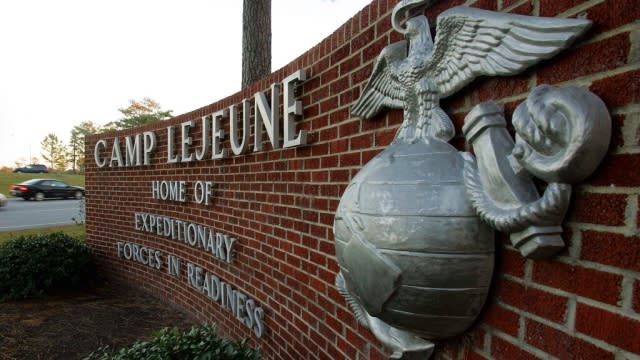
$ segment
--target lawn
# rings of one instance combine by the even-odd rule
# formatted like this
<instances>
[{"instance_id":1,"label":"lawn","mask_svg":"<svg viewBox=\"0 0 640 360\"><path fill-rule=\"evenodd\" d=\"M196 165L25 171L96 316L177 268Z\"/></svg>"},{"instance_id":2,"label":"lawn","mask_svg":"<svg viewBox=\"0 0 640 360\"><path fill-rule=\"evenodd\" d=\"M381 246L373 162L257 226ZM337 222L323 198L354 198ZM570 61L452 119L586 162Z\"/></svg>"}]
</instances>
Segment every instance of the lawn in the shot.
<instances>
[{"instance_id":1,"label":"lawn","mask_svg":"<svg viewBox=\"0 0 640 360\"><path fill-rule=\"evenodd\" d=\"M30 179L39 178L44 178L61 180L71 185L84 187L84 182L85 178L84 175L57 173L42 174L8 173L4 172L0 174L0 192L7 196L11 196L8 189L10 185L19 183Z\"/></svg>"},{"instance_id":2,"label":"lawn","mask_svg":"<svg viewBox=\"0 0 640 360\"><path fill-rule=\"evenodd\" d=\"M0 245L12 239L22 235L27 235L44 234L56 232L63 232L69 235L85 240L85 228L83 224L80 225L68 225L52 227L10 231L0 232Z\"/></svg>"}]
</instances>

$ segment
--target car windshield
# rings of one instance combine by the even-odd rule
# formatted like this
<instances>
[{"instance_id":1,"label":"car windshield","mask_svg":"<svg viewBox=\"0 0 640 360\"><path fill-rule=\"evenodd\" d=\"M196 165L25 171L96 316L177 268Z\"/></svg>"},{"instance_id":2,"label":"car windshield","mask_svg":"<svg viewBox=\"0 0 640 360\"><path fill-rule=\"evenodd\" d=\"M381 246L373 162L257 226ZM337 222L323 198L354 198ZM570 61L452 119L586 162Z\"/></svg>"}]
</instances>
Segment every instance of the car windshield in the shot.
<instances>
[{"instance_id":1,"label":"car windshield","mask_svg":"<svg viewBox=\"0 0 640 360\"><path fill-rule=\"evenodd\" d=\"M42 180L38 179L31 179L26 181L25 181L19 184L20 185L32 185Z\"/></svg>"}]
</instances>

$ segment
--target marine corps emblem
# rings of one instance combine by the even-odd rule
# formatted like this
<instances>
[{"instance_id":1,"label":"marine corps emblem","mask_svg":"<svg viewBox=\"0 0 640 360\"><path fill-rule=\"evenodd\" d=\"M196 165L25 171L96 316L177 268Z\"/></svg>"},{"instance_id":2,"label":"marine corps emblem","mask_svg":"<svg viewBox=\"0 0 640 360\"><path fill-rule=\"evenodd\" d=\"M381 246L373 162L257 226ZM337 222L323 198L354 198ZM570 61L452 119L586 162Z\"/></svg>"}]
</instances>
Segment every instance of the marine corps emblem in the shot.
<instances>
[{"instance_id":1,"label":"marine corps emblem","mask_svg":"<svg viewBox=\"0 0 640 360\"><path fill-rule=\"evenodd\" d=\"M358 320L392 351L391 357L397 359L427 359L433 350L433 341L458 335L471 326L483 307L491 281L494 259L494 229L509 233L513 244L525 257L547 258L562 248L561 225L571 194L571 183L579 182L595 170L607 150L610 131L610 117L602 101L587 90L576 88L555 89L549 86L536 87L515 112L512 122L516 132L515 143L507 131L502 108L493 102L480 103L466 117L463 132L476 155L461 152L448 143L456 129L438 101L455 93L479 76L508 76L518 73L566 48L591 25L589 20L545 18L500 13L466 7L454 7L438 15L435 42L431 35L427 19L422 13L434 0L402 0L392 10L392 27L407 39L387 46L375 61L370 78L352 109L352 115L370 118L387 108L403 108L403 122L391 144L362 168L350 183L342 197L335 217L334 230L337 259L340 267L335 284L352 308ZM536 177L549 183L541 196L531 178Z\"/></svg>"}]
</instances>

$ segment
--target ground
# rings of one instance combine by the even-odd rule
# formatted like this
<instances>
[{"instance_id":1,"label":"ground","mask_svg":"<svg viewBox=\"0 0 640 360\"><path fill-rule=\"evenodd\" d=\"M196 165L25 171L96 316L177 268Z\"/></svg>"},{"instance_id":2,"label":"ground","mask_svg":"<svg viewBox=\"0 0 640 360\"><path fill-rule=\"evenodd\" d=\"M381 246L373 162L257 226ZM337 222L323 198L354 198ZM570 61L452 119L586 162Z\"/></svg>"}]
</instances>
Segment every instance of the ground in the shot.
<instances>
[{"instance_id":1,"label":"ground","mask_svg":"<svg viewBox=\"0 0 640 360\"><path fill-rule=\"evenodd\" d=\"M138 340L146 340L156 331L163 327L173 327L188 328L195 324L194 320L178 310L139 290L104 282L89 290L59 292L42 298L10 302L0 304L0 360L29 360L80 359L103 345L109 345L116 349L129 345Z\"/></svg>"}]
</instances>

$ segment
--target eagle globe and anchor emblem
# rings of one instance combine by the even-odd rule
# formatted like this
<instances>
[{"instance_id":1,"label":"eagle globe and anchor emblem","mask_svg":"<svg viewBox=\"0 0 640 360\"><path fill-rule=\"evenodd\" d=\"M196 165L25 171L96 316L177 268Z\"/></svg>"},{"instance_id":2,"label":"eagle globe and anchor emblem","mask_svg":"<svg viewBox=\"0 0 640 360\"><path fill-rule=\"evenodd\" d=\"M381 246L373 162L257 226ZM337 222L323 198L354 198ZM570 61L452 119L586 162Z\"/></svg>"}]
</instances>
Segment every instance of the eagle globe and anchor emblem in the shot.
<instances>
[{"instance_id":1,"label":"eagle globe and anchor emblem","mask_svg":"<svg viewBox=\"0 0 640 360\"><path fill-rule=\"evenodd\" d=\"M514 142L507 130L502 108L492 101L478 104L466 116L462 130L476 155L460 152L448 143L456 131L447 114L439 107L439 99L452 95L479 76L512 75L556 54L569 45L591 25L589 20L546 18L500 13L466 7L449 8L438 16L435 43L431 36L427 18L421 14L435 0L402 0L393 8L391 20L393 28L407 39L387 46L376 60L369 80L352 109L352 115L370 119L385 108L402 108L404 118L393 142L361 169L348 186L337 209L334 225L336 253L340 269L336 279L337 288L350 305L358 321L370 330L380 342L391 350L393 359L428 359L436 341L461 334L474 322L485 302L492 277L494 260L494 229L508 233L514 247L529 259L548 258L563 248L561 224L569 203L572 183L580 182L594 171L606 153L610 136L610 117L604 102L585 89L570 87L558 89L544 85L536 87L516 109L512 121L516 134ZM541 196L533 181L533 176L549 183Z\"/></svg>"}]
</instances>

